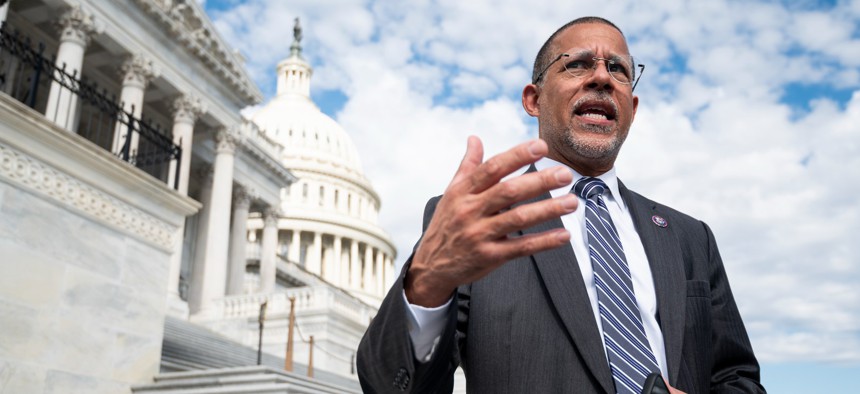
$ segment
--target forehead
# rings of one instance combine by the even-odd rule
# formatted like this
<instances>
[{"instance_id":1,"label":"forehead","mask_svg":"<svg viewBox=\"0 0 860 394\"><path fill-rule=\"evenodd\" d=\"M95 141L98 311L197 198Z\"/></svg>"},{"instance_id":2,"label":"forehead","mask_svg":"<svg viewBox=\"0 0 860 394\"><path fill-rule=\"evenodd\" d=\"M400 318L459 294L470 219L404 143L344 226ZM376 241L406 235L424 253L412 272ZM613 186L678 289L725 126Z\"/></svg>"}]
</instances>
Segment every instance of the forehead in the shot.
<instances>
[{"instance_id":1,"label":"forehead","mask_svg":"<svg viewBox=\"0 0 860 394\"><path fill-rule=\"evenodd\" d=\"M566 50L572 48L578 48L591 50L598 54L602 54L629 55L629 51L626 41L620 32L613 27L602 23L581 23L571 26L562 32L554 38L553 46L556 52Z\"/></svg>"}]
</instances>

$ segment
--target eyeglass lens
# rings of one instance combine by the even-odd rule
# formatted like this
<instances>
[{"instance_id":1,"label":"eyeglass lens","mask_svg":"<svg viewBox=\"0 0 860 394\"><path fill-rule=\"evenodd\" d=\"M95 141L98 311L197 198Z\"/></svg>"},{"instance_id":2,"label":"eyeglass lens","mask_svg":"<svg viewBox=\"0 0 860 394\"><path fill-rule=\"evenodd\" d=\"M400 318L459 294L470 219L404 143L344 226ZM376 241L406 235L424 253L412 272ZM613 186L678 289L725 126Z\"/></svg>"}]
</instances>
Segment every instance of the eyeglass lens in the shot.
<instances>
[{"instance_id":1,"label":"eyeglass lens","mask_svg":"<svg viewBox=\"0 0 860 394\"><path fill-rule=\"evenodd\" d=\"M593 72L596 68L598 62L602 61L604 64L608 73L618 82L624 84L632 84L632 62L618 56L612 56L608 58L597 57L592 51L566 52L560 60L569 74L575 77L583 77Z\"/></svg>"}]
</instances>

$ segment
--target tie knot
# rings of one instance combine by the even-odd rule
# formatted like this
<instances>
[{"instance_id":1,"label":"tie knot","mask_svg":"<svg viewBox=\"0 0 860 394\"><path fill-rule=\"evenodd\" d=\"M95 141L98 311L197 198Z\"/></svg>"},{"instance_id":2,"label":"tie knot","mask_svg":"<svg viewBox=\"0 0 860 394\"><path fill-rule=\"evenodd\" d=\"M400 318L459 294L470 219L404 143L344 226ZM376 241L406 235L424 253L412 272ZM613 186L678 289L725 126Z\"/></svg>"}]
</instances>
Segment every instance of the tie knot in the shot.
<instances>
[{"instance_id":1,"label":"tie knot","mask_svg":"<svg viewBox=\"0 0 860 394\"><path fill-rule=\"evenodd\" d=\"M606 191L607 187L605 183L598 178L590 177L582 177L574 184L572 192L584 199L587 199L602 195Z\"/></svg>"}]
</instances>

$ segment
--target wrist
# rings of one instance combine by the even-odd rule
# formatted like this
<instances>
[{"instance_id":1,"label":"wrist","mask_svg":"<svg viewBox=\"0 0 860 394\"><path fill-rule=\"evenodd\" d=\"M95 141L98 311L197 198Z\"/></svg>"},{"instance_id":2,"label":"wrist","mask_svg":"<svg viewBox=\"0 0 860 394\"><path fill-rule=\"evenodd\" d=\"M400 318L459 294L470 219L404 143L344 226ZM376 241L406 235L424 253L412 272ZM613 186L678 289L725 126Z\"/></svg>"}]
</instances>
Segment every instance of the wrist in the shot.
<instances>
[{"instance_id":1,"label":"wrist","mask_svg":"<svg viewBox=\"0 0 860 394\"><path fill-rule=\"evenodd\" d=\"M411 304L427 308L435 308L446 304L451 297L456 287L442 285L435 282L430 274L412 265L407 272L404 283L404 290L407 300Z\"/></svg>"}]
</instances>

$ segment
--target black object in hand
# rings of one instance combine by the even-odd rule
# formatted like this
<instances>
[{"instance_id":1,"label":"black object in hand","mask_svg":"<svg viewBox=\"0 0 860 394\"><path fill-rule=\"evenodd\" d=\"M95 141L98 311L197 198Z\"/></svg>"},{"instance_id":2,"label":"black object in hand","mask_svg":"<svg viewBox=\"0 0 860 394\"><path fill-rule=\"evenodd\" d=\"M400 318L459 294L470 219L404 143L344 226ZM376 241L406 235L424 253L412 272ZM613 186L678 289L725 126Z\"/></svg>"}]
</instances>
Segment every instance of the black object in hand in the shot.
<instances>
[{"instance_id":1,"label":"black object in hand","mask_svg":"<svg viewBox=\"0 0 860 394\"><path fill-rule=\"evenodd\" d=\"M653 372L647 377L643 387L642 394L669 394L669 391L662 377L659 372Z\"/></svg>"}]
</instances>

